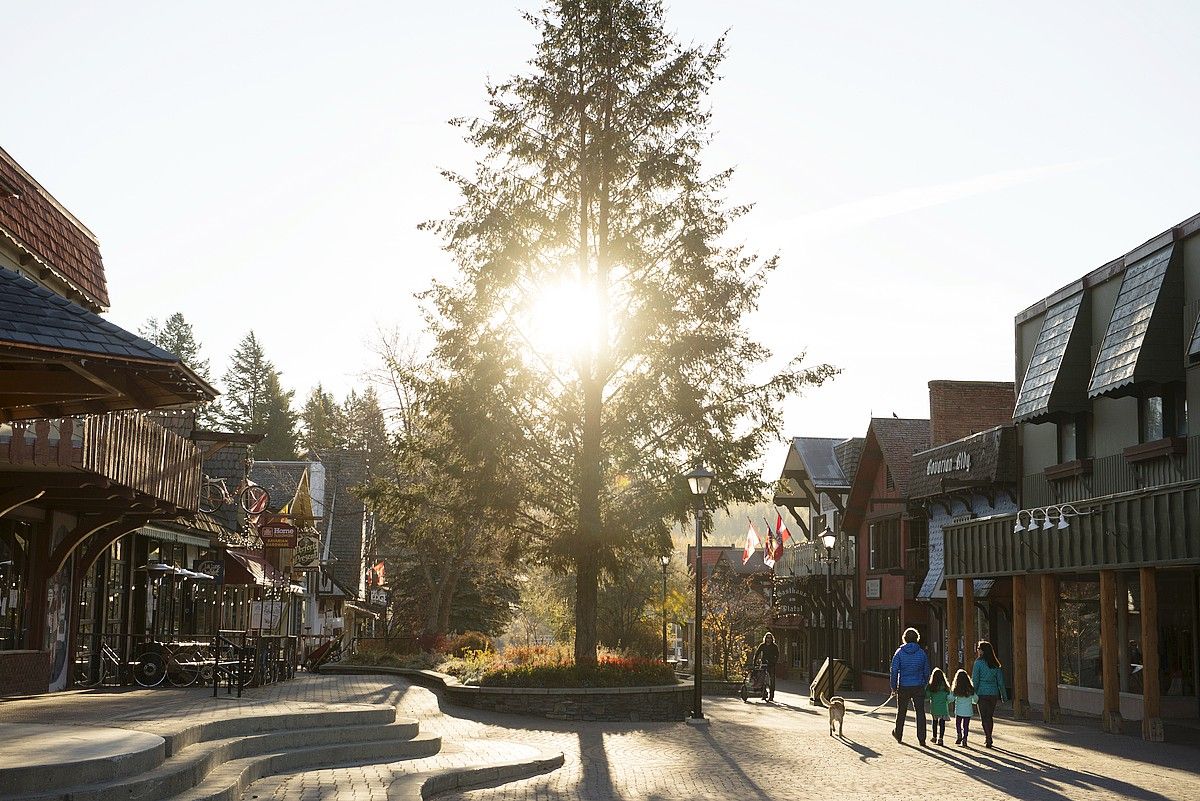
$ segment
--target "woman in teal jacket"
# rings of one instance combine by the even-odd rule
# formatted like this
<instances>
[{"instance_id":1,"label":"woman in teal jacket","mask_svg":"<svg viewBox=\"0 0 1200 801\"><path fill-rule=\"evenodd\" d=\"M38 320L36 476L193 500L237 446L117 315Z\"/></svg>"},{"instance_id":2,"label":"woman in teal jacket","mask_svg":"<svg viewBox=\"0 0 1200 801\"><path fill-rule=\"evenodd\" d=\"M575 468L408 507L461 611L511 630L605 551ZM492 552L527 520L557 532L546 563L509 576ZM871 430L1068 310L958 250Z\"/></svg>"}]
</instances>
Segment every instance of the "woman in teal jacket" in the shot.
<instances>
[{"instance_id":1,"label":"woman in teal jacket","mask_svg":"<svg viewBox=\"0 0 1200 801\"><path fill-rule=\"evenodd\" d=\"M980 640L977 646L977 656L972 671L972 680L978 700L978 706L985 738L985 747L993 748L993 715L999 701L1007 701L1005 681L1002 669L992 644L988 641Z\"/></svg>"}]
</instances>

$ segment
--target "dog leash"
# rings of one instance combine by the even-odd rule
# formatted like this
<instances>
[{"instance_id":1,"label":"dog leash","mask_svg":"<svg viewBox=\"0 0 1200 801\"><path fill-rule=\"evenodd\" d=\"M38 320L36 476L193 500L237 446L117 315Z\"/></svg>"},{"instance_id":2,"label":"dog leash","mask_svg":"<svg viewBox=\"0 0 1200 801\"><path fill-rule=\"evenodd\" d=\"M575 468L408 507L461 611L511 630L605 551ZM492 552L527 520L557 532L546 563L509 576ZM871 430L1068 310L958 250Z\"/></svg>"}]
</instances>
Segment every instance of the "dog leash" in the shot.
<instances>
[{"instance_id":1,"label":"dog leash","mask_svg":"<svg viewBox=\"0 0 1200 801\"><path fill-rule=\"evenodd\" d=\"M896 696L894 695L889 695L882 703L873 709L866 712L861 712L857 714L864 715L869 715L873 714L889 704Z\"/></svg>"}]
</instances>

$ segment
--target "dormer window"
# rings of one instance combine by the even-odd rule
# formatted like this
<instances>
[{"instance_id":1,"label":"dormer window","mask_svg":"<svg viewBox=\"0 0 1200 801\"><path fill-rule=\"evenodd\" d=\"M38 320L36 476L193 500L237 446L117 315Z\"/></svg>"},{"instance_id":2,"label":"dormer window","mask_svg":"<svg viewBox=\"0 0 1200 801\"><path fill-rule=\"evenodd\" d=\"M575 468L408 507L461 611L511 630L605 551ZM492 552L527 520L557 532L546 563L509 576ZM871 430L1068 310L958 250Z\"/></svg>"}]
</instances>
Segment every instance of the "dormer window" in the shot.
<instances>
[{"instance_id":1,"label":"dormer window","mask_svg":"<svg viewBox=\"0 0 1200 801\"><path fill-rule=\"evenodd\" d=\"M1143 443L1152 442L1171 437L1187 436L1187 417L1186 398L1182 386L1178 384L1171 384L1161 387L1150 394L1139 396L1139 441Z\"/></svg>"},{"instance_id":2,"label":"dormer window","mask_svg":"<svg viewBox=\"0 0 1200 801\"><path fill-rule=\"evenodd\" d=\"M1088 458L1090 454L1089 449L1090 441L1090 416L1086 413L1077 413L1060 420L1057 424L1058 452L1058 462L1062 464Z\"/></svg>"}]
</instances>

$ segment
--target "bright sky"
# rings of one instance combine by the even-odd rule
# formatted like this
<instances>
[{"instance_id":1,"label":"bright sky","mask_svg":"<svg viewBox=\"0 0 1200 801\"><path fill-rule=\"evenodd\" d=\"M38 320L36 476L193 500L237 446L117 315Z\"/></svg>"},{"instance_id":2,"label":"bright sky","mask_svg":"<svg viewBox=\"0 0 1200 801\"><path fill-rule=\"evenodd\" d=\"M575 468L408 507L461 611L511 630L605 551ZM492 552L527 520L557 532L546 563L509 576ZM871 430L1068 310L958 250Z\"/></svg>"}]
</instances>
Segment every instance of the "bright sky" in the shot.
<instances>
[{"instance_id":1,"label":"bright sky","mask_svg":"<svg viewBox=\"0 0 1200 801\"><path fill-rule=\"evenodd\" d=\"M929 379L1013 380L1013 317L1021 309L1199 210L1200 162L1193 154L1198 122L1192 82L1200 70L1200 7L1190 3L1046 2L677 2L669 4L669 22L684 40L710 41L728 28L730 56L712 99L718 136L706 163L738 168L730 200L758 204L735 236L759 252L783 257L752 327L784 359L798 350L844 369L835 383L786 404L787 434L822 436L863 435L870 416L925 417ZM471 154L446 120L481 111L485 79L519 71L531 53L531 33L515 6L493 0L442 3L190 2L34 3L0 0L6 34L0 57L6 92L0 144L100 237L113 301L110 319L135 331L148 317L183 312L220 373L236 342L253 327L299 400L318 381L341 396L370 364L376 330L420 328L411 294L451 269L434 236L415 230L421 220L442 215L457 199L437 170L469 169Z\"/></svg>"}]
</instances>

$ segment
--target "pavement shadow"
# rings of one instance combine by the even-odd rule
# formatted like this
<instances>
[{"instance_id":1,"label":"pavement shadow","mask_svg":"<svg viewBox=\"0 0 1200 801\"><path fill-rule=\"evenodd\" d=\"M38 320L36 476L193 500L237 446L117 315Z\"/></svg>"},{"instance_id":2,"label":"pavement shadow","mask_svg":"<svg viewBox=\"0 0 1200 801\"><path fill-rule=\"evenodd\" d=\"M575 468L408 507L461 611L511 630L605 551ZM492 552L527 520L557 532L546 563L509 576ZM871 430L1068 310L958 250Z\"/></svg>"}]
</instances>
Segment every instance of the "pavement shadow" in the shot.
<instances>
[{"instance_id":1,"label":"pavement shadow","mask_svg":"<svg viewBox=\"0 0 1200 801\"><path fill-rule=\"evenodd\" d=\"M1112 776L1066 768L1040 759L1025 756L1015 752L981 748L955 746L952 750L939 748L919 750L950 768L958 770L974 781L1017 798L1031 797L1069 801L1078 797L1080 791L1101 793L1106 796L1147 801L1168 801L1168 797Z\"/></svg>"},{"instance_id":2,"label":"pavement shadow","mask_svg":"<svg viewBox=\"0 0 1200 801\"><path fill-rule=\"evenodd\" d=\"M849 748L859 754L859 760L865 763L872 759L882 756L882 753L864 745L840 735L832 739Z\"/></svg>"}]
</instances>

